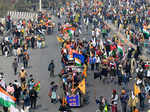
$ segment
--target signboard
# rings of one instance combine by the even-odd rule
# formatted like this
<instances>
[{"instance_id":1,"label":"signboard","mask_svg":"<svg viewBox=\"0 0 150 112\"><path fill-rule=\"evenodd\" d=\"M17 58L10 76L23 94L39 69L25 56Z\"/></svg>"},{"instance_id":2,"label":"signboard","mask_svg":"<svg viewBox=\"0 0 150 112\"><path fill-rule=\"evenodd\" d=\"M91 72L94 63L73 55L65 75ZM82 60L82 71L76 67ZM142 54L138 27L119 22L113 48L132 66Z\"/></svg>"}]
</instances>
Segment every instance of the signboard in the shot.
<instances>
[{"instance_id":1,"label":"signboard","mask_svg":"<svg viewBox=\"0 0 150 112\"><path fill-rule=\"evenodd\" d=\"M80 105L80 97L78 93L77 95L73 95L69 96L66 97L67 101L67 103L68 103L70 107L79 107Z\"/></svg>"}]
</instances>

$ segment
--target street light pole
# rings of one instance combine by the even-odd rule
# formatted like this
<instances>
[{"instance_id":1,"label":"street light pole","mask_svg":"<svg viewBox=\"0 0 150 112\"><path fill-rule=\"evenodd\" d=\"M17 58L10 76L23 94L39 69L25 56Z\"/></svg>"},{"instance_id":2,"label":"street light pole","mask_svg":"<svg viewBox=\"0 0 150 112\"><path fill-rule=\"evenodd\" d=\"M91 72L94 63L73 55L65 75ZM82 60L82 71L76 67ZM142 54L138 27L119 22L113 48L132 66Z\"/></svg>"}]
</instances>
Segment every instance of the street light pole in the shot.
<instances>
[{"instance_id":1,"label":"street light pole","mask_svg":"<svg viewBox=\"0 0 150 112\"><path fill-rule=\"evenodd\" d=\"M39 11L42 11L42 0L39 0Z\"/></svg>"}]
</instances>

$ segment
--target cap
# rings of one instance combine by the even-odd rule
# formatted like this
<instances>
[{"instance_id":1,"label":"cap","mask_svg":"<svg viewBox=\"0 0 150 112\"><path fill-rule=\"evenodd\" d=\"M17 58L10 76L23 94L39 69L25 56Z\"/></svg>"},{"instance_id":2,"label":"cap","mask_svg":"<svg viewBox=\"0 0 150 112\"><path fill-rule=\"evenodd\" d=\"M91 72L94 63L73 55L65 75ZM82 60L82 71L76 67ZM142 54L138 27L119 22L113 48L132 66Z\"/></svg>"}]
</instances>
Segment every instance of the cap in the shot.
<instances>
[{"instance_id":1,"label":"cap","mask_svg":"<svg viewBox=\"0 0 150 112\"><path fill-rule=\"evenodd\" d=\"M22 71L24 68L25 67L21 67Z\"/></svg>"}]
</instances>

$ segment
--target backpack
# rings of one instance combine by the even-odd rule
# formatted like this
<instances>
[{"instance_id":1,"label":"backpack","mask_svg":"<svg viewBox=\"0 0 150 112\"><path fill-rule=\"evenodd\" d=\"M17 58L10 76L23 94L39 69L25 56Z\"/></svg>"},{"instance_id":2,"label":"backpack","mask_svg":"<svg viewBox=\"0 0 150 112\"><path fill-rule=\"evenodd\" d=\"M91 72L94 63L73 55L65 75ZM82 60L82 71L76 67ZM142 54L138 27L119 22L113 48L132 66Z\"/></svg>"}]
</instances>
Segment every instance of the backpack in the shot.
<instances>
[{"instance_id":1,"label":"backpack","mask_svg":"<svg viewBox=\"0 0 150 112\"><path fill-rule=\"evenodd\" d=\"M50 98L52 95L52 89L50 88L48 95Z\"/></svg>"},{"instance_id":2,"label":"backpack","mask_svg":"<svg viewBox=\"0 0 150 112\"><path fill-rule=\"evenodd\" d=\"M48 67L48 71L50 71L54 69L54 64L52 63L50 63Z\"/></svg>"}]
</instances>

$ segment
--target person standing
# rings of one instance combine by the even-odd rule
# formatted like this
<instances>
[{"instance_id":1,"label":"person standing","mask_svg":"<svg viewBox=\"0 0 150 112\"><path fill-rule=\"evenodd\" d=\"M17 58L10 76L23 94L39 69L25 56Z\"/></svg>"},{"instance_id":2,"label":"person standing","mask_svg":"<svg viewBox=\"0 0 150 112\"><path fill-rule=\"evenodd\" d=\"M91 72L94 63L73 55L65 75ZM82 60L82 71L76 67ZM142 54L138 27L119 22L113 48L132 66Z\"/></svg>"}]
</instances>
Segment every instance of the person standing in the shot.
<instances>
[{"instance_id":1,"label":"person standing","mask_svg":"<svg viewBox=\"0 0 150 112\"><path fill-rule=\"evenodd\" d=\"M5 43L4 41L1 43L2 55L6 54L4 52Z\"/></svg>"},{"instance_id":2,"label":"person standing","mask_svg":"<svg viewBox=\"0 0 150 112\"><path fill-rule=\"evenodd\" d=\"M35 41L35 39L33 35L31 38L31 46L33 50L35 46L34 47Z\"/></svg>"},{"instance_id":3,"label":"person standing","mask_svg":"<svg viewBox=\"0 0 150 112\"><path fill-rule=\"evenodd\" d=\"M57 103L57 93L56 95L57 86L53 80L50 84L51 85L50 88L48 95L50 97L51 101L51 103Z\"/></svg>"},{"instance_id":4,"label":"person standing","mask_svg":"<svg viewBox=\"0 0 150 112\"><path fill-rule=\"evenodd\" d=\"M34 87L30 90L29 95L31 104L31 108L35 108L34 109L36 108L37 99L38 95L37 97L37 92L36 92Z\"/></svg>"},{"instance_id":5,"label":"person standing","mask_svg":"<svg viewBox=\"0 0 150 112\"><path fill-rule=\"evenodd\" d=\"M144 92L145 91L141 91L138 95L140 104L141 111L142 109L142 112L145 106L144 104L146 95Z\"/></svg>"},{"instance_id":6,"label":"person standing","mask_svg":"<svg viewBox=\"0 0 150 112\"><path fill-rule=\"evenodd\" d=\"M89 59L91 67L91 71L94 71L96 60L95 56L90 57L90 61Z\"/></svg>"},{"instance_id":7,"label":"person standing","mask_svg":"<svg viewBox=\"0 0 150 112\"><path fill-rule=\"evenodd\" d=\"M117 108L118 100L118 95L116 91L117 90L113 90L111 98L112 108L112 112L117 112Z\"/></svg>"},{"instance_id":8,"label":"person standing","mask_svg":"<svg viewBox=\"0 0 150 112\"><path fill-rule=\"evenodd\" d=\"M18 63L16 58L14 58L14 60L12 64L13 69L14 71L14 75L18 74L17 73Z\"/></svg>"},{"instance_id":9,"label":"person standing","mask_svg":"<svg viewBox=\"0 0 150 112\"><path fill-rule=\"evenodd\" d=\"M51 62L48 67L48 70L50 74L50 76L53 76L54 78L54 67L55 69L54 61L52 59Z\"/></svg>"},{"instance_id":10,"label":"person standing","mask_svg":"<svg viewBox=\"0 0 150 112\"><path fill-rule=\"evenodd\" d=\"M96 56L96 70L99 70L100 60L100 58L97 54Z\"/></svg>"},{"instance_id":11,"label":"person standing","mask_svg":"<svg viewBox=\"0 0 150 112\"><path fill-rule=\"evenodd\" d=\"M21 82L21 84L24 84L22 83L26 81L27 72L24 70L24 67L22 67L20 72L19 75Z\"/></svg>"},{"instance_id":12,"label":"person standing","mask_svg":"<svg viewBox=\"0 0 150 112\"><path fill-rule=\"evenodd\" d=\"M24 68L27 68L28 66L29 57L28 53L25 53L23 56L23 62Z\"/></svg>"},{"instance_id":13,"label":"person standing","mask_svg":"<svg viewBox=\"0 0 150 112\"><path fill-rule=\"evenodd\" d=\"M133 108L136 108L137 104L139 101L138 97L134 95L134 93L135 92L131 91L131 95L129 96L128 105L130 108L130 112L132 112L136 109Z\"/></svg>"},{"instance_id":14,"label":"person standing","mask_svg":"<svg viewBox=\"0 0 150 112\"><path fill-rule=\"evenodd\" d=\"M5 45L3 49L5 56L8 57L9 51L9 49L7 45Z\"/></svg>"},{"instance_id":15,"label":"person standing","mask_svg":"<svg viewBox=\"0 0 150 112\"><path fill-rule=\"evenodd\" d=\"M21 60L22 51L21 47L18 47L17 50L18 62L18 63L22 61Z\"/></svg>"},{"instance_id":16,"label":"person standing","mask_svg":"<svg viewBox=\"0 0 150 112\"><path fill-rule=\"evenodd\" d=\"M21 90L21 89L20 85L16 79L13 84L14 89L15 91L14 92L14 96L16 99L16 104L18 104L19 106L20 102Z\"/></svg>"},{"instance_id":17,"label":"person standing","mask_svg":"<svg viewBox=\"0 0 150 112\"><path fill-rule=\"evenodd\" d=\"M127 112L127 107L128 99L129 99L127 94L125 90L122 90L121 93L120 98L121 104L122 112Z\"/></svg>"},{"instance_id":18,"label":"person standing","mask_svg":"<svg viewBox=\"0 0 150 112\"><path fill-rule=\"evenodd\" d=\"M29 92L26 88L22 93L23 106L23 110L27 110L27 109L30 105L30 101Z\"/></svg>"}]
</instances>

